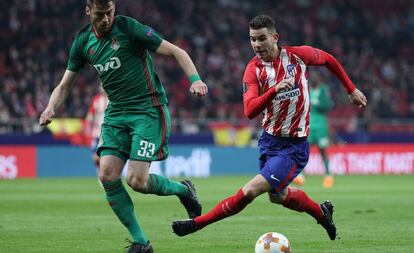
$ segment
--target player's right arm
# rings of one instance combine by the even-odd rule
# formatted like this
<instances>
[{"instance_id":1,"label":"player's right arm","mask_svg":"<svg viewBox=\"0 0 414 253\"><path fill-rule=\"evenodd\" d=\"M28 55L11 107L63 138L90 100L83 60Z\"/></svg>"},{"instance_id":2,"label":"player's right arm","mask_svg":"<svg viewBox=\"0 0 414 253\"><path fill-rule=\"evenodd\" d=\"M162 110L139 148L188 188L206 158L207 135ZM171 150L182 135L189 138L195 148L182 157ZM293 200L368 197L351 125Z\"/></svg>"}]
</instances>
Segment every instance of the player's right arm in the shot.
<instances>
[{"instance_id":1,"label":"player's right arm","mask_svg":"<svg viewBox=\"0 0 414 253\"><path fill-rule=\"evenodd\" d=\"M48 105L44 111L41 115L39 120L39 124L43 126L49 124L52 120L52 119L55 115L55 111L60 107L68 95L72 87L77 75L77 72L73 72L69 70L66 70L62 79L59 84L53 91L50 98Z\"/></svg>"},{"instance_id":2,"label":"player's right arm","mask_svg":"<svg viewBox=\"0 0 414 253\"><path fill-rule=\"evenodd\" d=\"M275 97L277 93L289 90L293 88L294 84L294 78L284 79L277 84L260 95L259 88L259 82L256 75L255 70L255 66L249 64L246 68L243 78L243 91L244 113L247 118L252 119L259 115Z\"/></svg>"},{"instance_id":3,"label":"player's right arm","mask_svg":"<svg viewBox=\"0 0 414 253\"><path fill-rule=\"evenodd\" d=\"M69 57L68 61L67 68L59 84L53 91L50 98L48 105L44 111L41 115L39 120L39 124L43 126L49 124L52 120L55 115L55 111L62 105L64 101L67 97L72 87L77 76L78 71L85 65L87 61L82 54L82 48L86 37L85 33L80 32L75 38L73 42L69 53Z\"/></svg>"}]
</instances>

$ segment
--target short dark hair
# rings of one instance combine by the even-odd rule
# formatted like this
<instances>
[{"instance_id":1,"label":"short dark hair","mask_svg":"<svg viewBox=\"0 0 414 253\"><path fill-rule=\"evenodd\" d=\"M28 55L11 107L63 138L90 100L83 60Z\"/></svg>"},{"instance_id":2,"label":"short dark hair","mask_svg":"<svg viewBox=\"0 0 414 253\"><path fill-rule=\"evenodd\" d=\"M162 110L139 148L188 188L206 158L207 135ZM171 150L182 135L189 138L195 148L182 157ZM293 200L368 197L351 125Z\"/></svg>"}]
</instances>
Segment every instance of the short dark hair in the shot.
<instances>
[{"instance_id":1,"label":"short dark hair","mask_svg":"<svg viewBox=\"0 0 414 253\"><path fill-rule=\"evenodd\" d=\"M255 17L249 22L249 26L250 28L255 30L263 28L268 28L266 29L273 31L275 34L276 32L276 25L274 20L268 15L260 15Z\"/></svg>"},{"instance_id":2,"label":"short dark hair","mask_svg":"<svg viewBox=\"0 0 414 253\"><path fill-rule=\"evenodd\" d=\"M102 6L106 6L111 2L115 3L115 0L87 0L86 3L87 6L91 7L95 4L96 5Z\"/></svg>"}]
</instances>

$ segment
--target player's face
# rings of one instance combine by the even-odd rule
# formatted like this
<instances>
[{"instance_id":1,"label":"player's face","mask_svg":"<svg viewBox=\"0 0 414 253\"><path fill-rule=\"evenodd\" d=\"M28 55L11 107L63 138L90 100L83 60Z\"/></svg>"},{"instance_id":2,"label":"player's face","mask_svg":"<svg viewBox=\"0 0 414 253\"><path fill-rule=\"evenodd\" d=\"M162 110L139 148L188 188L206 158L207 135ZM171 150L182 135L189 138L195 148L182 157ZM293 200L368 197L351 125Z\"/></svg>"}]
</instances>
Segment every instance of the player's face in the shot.
<instances>
[{"instance_id":1,"label":"player's face","mask_svg":"<svg viewBox=\"0 0 414 253\"><path fill-rule=\"evenodd\" d=\"M250 40L252 48L258 58L263 60L266 61L270 61L277 57L277 45L278 37L279 37L277 33L273 33L266 28L262 28L260 29L250 29Z\"/></svg>"},{"instance_id":2,"label":"player's face","mask_svg":"<svg viewBox=\"0 0 414 253\"><path fill-rule=\"evenodd\" d=\"M97 33L101 35L106 33L110 31L114 20L115 6L114 2L110 1L106 6L93 4L91 7L87 6L86 9L86 14L90 16L90 21Z\"/></svg>"}]
</instances>

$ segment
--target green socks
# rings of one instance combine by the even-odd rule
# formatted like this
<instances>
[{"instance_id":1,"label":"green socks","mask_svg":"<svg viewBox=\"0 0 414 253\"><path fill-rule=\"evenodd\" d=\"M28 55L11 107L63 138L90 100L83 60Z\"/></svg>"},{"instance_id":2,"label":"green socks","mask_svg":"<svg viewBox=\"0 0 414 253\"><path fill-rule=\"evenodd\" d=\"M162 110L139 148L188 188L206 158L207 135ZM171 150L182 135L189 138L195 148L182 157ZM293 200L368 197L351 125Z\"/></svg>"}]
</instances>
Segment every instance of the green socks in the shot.
<instances>
[{"instance_id":1,"label":"green socks","mask_svg":"<svg viewBox=\"0 0 414 253\"><path fill-rule=\"evenodd\" d=\"M138 222L134 212L134 207L131 199L124 187L121 179L114 180L116 181L102 183L106 193L106 199L114 212L122 223L128 230L131 235L134 242L145 245L147 244L148 240ZM150 194L154 194L162 196L176 195L179 197L184 196L188 194L188 187L178 182L172 181L165 177L151 173L148 177L147 187L145 193Z\"/></svg>"},{"instance_id":2,"label":"green socks","mask_svg":"<svg viewBox=\"0 0 414 253\"><path fill-rule=\"evenodd\" d=\"M165 177L155 174L149 174L148 179L146 191L147 194L155 194L161 196L177 195L178 197L184 196L188 194L188 187L178 182L173 181Z\"/></svg>"},{"instance_id":3,"label":"green socks","mask_svg":"<svg viewBox=\"0 0 414 253\"><path fill-rule=\"evenodd\" d=\"M134 207L131 199L124 187L121 178L111 182L102 183L106 193L106 198L109 204L119 219L124 225L128 230L131 235L134 242L145 245L147 244L148 240L137 220L134 211Z\"/></svg>"},{"instance_id":4,"label":"green socks","mask_svg":"<svg viewBox=\"0 0 414 253\"><path fill-rule=\"evenodd\" d=\"M325 149L321 149L321 155L325 168L325 175L329 175L330 174L329 163L329 162Z\"/></svg>"}]
</instances>

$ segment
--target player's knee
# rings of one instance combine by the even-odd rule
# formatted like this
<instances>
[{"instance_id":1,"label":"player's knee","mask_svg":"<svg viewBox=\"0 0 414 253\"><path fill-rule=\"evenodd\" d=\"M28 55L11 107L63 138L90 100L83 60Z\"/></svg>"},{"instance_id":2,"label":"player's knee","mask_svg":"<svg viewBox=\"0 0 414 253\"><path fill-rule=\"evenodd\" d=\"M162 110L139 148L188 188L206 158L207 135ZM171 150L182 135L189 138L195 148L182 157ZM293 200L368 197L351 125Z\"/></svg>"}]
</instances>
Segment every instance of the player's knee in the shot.
<instances>
[{"instance_id":1,"label":"player's knee","mask_svg":"<svg viewBox=\"0 0 414 253\"><path fill-rule=\"evenodd\" d=\"M128 185L135 191L139 192L144 193L146 192L147 184L147 178L132 177L128 177L127 180Z\"/></svg>"},{"instance_id":2,"label":"player's knee","mask_svg":"<svg viewBox=\"0 0 414 253\"><path fill-rule=\"evenodd\" d=\"M287 190L284 190L278 193L269 193L269 201L276 204L281 204L286 200L287 196Z\"/></svg>"},{"instance_id":3,"label":"player's knee","mask_svg":"<svg viewBox=\"0 0 414 253\"><path fill-rule=\"evenodd\" d=\"M282 204L284 200L282 197L276 194L269 194L269 201L276 204Z\"/></svg>"},{"instance_id":4,"label":"player's knee","mask_svg":"<svg viewBox=\"0 0 414 253\"><path fill-rule=\"evenodd\" d=\"M257 190L257 188L248 186L244 186L246 187L243 187L243 191L246 197L250 199L253 199L259 195L260 195L260 191Z\"/></svg>"},{"instance_id":5,"label":"player's knee","mask_svg":"<svg viewBox=\"0 0 414 253\"><path fill-rule=\"evenodd\" d=\"M115 180L119 178L119 175L115 174L110 168L101 165L98 173L98 177L101 182L110 182Z\"/></svg>"}]
</instances>

